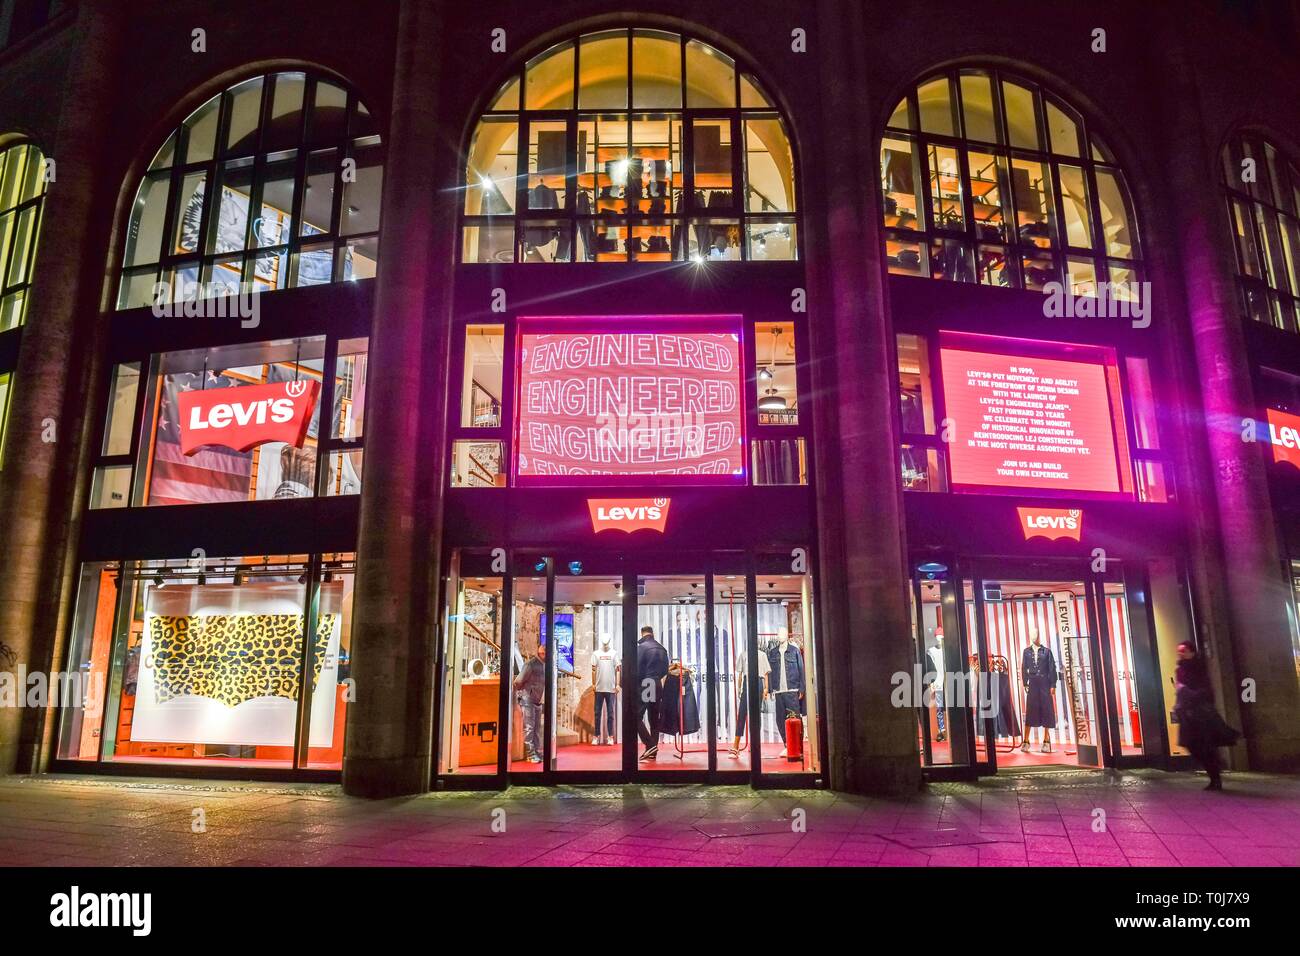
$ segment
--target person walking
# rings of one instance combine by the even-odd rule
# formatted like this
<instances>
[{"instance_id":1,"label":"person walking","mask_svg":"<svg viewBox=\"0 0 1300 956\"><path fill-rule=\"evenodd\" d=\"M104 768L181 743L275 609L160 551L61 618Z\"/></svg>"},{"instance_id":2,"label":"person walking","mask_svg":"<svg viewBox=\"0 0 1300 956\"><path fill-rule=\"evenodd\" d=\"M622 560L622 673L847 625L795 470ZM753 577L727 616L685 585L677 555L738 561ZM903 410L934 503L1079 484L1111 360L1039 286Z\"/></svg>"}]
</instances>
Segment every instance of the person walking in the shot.
<instances>
[{"instance_id":1,"label":"person walking","mask_svg":"<svg viewBox=\"0 0 1300 956\"><path fill-rule=\"evenodd\" d=\"M545 682L545 645L540 645L535 656L528 660L513 683L522 717L524 742L527 762L536 764L542 762L541 732Z\"/></svg>"},{"instance_id":2,"label":"person walking","mask_svg":"<svg viewBox=\"0 0 1300 956\"><path fill-rule=\"evenodd\" d=\"M1221 764L1217 749L1234 745L1240 737L1240 733L1226 724L1215 708L1213 693L1205 663L1191 643L1183 642L1177 646L1178 660L1174 678L1176 690L1174 713L1178 727L1179 745L1186 749L1205 768L1210 781L1205 790L1222 791Z\"/></svg>"},{"instance_id":3,"label":"person walking","mask_svg":"<svg viewBox=\"0 0 1300 956\"><path fill-rule=\"evenodd\" d=\"M637 733L646 749L638 759L643 761L656 759L660 732L659 705L663 682L668 673L669 667L668 653L662 644L655 639L653 628L647 625L641 628L637 649L638 679L638 704Z\"/></svg>"}]
</instances>

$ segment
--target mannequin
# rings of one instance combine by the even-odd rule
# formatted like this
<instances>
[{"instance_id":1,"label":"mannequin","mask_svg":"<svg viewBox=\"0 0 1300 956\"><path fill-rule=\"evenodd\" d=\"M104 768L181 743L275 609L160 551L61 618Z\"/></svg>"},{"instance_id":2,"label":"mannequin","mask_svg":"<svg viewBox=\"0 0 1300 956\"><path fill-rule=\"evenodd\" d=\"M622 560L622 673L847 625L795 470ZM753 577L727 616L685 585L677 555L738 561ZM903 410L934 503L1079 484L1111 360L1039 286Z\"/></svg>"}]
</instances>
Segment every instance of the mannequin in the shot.
<instances>
[{"instance_id":1,"label":"mannequin","mask_svg":"<svg viewBox=\"0 0 1300 956\"><path fill-rule=\"evenodd\" d=\"M1022 657L1021 677L1025 688L1025 725L1021 751L1028 754L1032 729L1036 727L1042 728L1041 753L1052 753L1050 731L1056 724L1056 686L1059 678L1055 660L1050 648L1043 645L1041 635L1031 622L1030 629L1031 645L1025 648Z\"/></svg>"},{"instance_id":2,"label":"mannequin","mask_svg":"<svg viewBox=\"0 0 1300 956\"><path fill-rule=\"evenodd\" d=\"M930 685L933 689L935 703L937 731L936 741L941 742L946 741L946 718L945 701L943 689L945 668L944 663L944 636L942 626L937 626L934 635L937 643L928 647L927 656L930 670L935 675Z\"/></svg>"},{"instance_id":3,"label":"mannequin","mask_svg":"<svg viewBox=\"0 0 1300 956\"><path fill-rule=\"evenodd\" d=\"M776 725L783 743L787 744L785 722L788 714L792 712L802 716L805 712L805 674L803 658L798 646L790 642L788 628L779 627L777 639L768 650L769 667L770 671L767 676L767 691L775 703L774 713ZM787 749L784 745L779 757L787 757Z\"/></svg>"},{"instance_id":4,"label":"mannequin","mask_svg":"<svg viewBox=\"0 0 1300 956\"><path fill-rule=\"evenodd\" d=\"M601 634L598 650L592 654L592 683L595 694L593 726L596 736L594 743L599 746L613 746L616 742L616 727L617 693L621 683L621 666L611 647L610 634ZM602 708L606 713L605 729L602 733Z\"/></svg>"},{"instance_id":5,"label":"mannequin","mask_svg":"<svg viewBox=\"0 0 1300 956\"><path fill-rule=\"evenodd\" d=\"M728 754L731 759L739 759L741 740L748 725L748 665L747 648L741 647L735 660L735 673L739 682L739 687L733 744ZM770 671L770 663L767 655L760 652L757 657L759 684L763 700L768 699L767 678Z\"/></svg>"}]
</instances>

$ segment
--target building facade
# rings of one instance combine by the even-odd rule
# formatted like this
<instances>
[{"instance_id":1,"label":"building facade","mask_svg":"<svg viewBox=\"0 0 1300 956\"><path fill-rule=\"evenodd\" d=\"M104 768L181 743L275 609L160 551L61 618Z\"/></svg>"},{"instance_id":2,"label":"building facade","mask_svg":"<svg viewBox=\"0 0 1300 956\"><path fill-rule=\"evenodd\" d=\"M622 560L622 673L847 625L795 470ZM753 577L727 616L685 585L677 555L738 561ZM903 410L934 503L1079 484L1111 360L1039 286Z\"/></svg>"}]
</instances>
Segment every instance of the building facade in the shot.
<instances>
[{"instance_id":1,"label":"building facade","mask_svg":"<svg viewBox=\"0 0 1300 956\"><path fill-rule=\"evenodd\" d=\"M19 25L0 52L0 499L12 563L0 580L4 616L0 772L62 770L337 781L362 796L536 782L711 781L896 793L932 780L1043 766L1180 766L1171 681L1180 642L1206 656L1227 716L1246 733L1232 766L1287 771L1299 763L1300 388L1300 10L1293 4L1193 4L1184 18L1115 2L1032 15L1024 3L944 4L924 17L876 3L660 5L613 13L597 2L478 11L432 0L284 0L270 17L238 3L0 3Z\"/></svg>"}]
</instances>

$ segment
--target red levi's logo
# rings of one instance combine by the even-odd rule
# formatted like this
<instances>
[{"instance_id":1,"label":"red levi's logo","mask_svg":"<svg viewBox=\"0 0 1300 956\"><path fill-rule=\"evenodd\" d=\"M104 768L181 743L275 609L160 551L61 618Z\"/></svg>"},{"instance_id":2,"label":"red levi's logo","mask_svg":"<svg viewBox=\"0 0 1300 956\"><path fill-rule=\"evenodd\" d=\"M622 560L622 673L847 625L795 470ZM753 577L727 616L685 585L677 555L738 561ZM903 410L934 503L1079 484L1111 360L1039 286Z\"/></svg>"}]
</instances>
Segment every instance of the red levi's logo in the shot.
<instances>
[{"instance_id":1,"label":"red levi's logo","mask_svg":"<svg viewBox=\"0 0 1300 956\"><path fill-rule=\"evenodd\" d=\"M1287 463L1296 468L1300 468L1300 417L1280 410L1269 408L1267 412L1268 435L1274 461Z\"/></svg>"},{"instance_id":2,"label":"red levi's logo","mask_svg":"<svg viewBox=\"0 0 1300 956\"><path fill-rule=\"evenodd\" d=\"M665 529L671 498L656 498L652 499L588 499L593 529L597 533L608 530L618 530L628 533L639 530L652 530L662 533Z\"/></svg>"},{"instance_id":3,"label":"red levi's logo","mask_svg":"<svg viewBox=\"0 0 1300 956\"><path fill-rule=\"evenodd\" d=\"M1062 509L1027 507L1018 507L1017 510L1024 535L1027 540L1035 536L1041 536L1053 540L1061 538L1068 538L1080 541L1083 515L1081 509Z\"/></svg>"},{"instance_id":4,"label":"red levi's logo","mask_svg":"<svg viewBox=\"0 0 1300 956\"><path fill-rule=\"evenodd\" d=\"M321 384L313 379L259 385L186 391L178 395L181 452L188 457L205 446L220 445L239 451L246 451L260 444L279 441L300 448L304 442Z\"/></svg>"}]
</instances>

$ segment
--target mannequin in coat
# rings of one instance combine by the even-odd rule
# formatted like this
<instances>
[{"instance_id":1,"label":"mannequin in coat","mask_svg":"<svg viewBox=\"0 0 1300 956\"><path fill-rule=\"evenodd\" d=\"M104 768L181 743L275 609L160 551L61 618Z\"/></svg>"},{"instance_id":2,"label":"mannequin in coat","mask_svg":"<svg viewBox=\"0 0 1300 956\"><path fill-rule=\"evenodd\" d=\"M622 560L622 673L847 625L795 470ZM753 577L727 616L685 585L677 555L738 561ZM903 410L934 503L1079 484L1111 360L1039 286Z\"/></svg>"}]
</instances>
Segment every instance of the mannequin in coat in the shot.
<instances>
[{"instance_id":1,"label":"mannequin in coat","mask_svg":"<svg viewBox=\"0 0 1300 956\"><path fill-rule=\"evenodd\" d=\"M1041 753L1051 753L1050 731L1056 724L1056 690L1059 677L1055 660L1050 648L1044 645L1036 627L1030 625L1031 645L1025 648L1022 657L1021 676L1025 691L1025 725L1021 751L1028 753L1032 728L1042 727Z\"/></svg>"}]
</instances>

